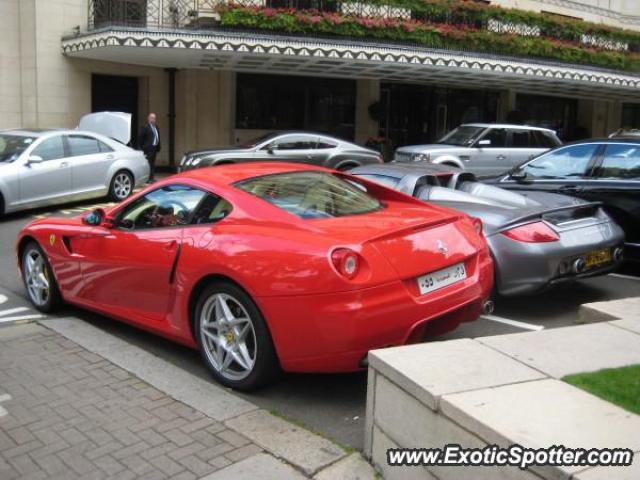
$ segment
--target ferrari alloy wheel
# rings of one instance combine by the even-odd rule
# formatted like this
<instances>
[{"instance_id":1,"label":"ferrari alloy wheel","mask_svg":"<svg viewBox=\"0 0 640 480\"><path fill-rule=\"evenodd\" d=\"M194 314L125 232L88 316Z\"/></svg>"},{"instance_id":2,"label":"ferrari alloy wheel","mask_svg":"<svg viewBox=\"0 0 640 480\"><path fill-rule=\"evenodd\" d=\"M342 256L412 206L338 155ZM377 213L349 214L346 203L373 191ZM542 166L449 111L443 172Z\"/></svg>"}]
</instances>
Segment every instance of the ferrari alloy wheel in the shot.
<instances>
[{"instance_id":1,"label":"ferrari alloy wheel","mask_svg":"<svg viewBox=\"0 0 640 480\"><path fill-rule=\"evenodd\" d=\"M130 173L124 171L120 171L113 177L109 193L110 198L115 201L121 201L129 197L133 191L133 179Z\"/></svg>"},{"instance_id":2,"label":"ferrari alloy wheel","mask_svg":"<svg viewBox=\"0 0 640 480\"><path fill-rule=\"evenodd\" d=\"M24 250L22 262L23 279L30 299L36 308L44 312L49 312L55 309L63 302L55 279L49 264L41 248L35 243L30 243Z\"/></svg>"},{"instance_id":3,"label":"ferrari alloy wheel","mask_svg":"<svg viewBox=\"0 0 640 480\"><path fill-rule=\"evenodd\" d=\"M256 306L245 292L231 284L222 283L209 285L200 297L196 309L196 333L202 356L215 378L224 385L240 389L249 389L266 383L277 369L277 361L271 339L265 323Z\"/></svg>"}]
</instances>

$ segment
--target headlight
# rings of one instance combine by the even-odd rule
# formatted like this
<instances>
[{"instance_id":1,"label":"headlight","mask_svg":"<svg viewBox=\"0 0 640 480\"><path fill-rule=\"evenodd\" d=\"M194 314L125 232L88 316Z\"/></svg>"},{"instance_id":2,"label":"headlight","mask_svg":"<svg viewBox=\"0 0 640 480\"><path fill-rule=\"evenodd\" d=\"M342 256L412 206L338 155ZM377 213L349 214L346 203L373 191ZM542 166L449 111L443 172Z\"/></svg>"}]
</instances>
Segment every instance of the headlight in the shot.
<instances>
[{"instance_id":1,"label":"headlight","mask_svg":"<svg viewBox=\"0 0 640 480\"><path fill-rule=\"evenodd\" d=\"M413 161L418 161L429 162L431 159L431 155L428 153L416 153L418 154L413 154L411 158L412 158Z\"/></svg>"}]
</instances>

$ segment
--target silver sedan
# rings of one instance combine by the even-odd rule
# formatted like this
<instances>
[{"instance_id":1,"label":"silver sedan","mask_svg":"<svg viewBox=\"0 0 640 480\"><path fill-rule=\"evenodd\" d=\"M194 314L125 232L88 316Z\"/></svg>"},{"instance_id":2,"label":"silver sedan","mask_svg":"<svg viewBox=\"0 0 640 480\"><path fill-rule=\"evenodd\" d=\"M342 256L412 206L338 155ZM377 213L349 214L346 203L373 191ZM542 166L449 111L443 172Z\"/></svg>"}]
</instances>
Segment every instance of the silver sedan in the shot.
<instances>
[{"instance_id":1,"label":"silver sedan","mask_svg":"<svg viewBox=\"0 0 640 480\"><path fill-rule=\"evenodd\" d=\"M130 114L103 112L85 116L77 130L18 129L0 131L0 215L26 209L99 197L109 196L113 201L120 201L128 197L136 186L145 182L149 175L149 167L143 153L126 146L130 133Z\"/></svg>"},{"instance_id":2,"label":"silver sedan","mask_svg":"<svg viewBox=\"0 0 640 480\"><path fill-rule=\"evenodd\" d=\"M601 207L599 203L592 203L567 196L543 192L510 191L477 182L473 174L449 166L422 164L388 164L365 166L350 170L350 174L382 184L427 202L458 210L482 220L485 236L494 259L496 291L502 295L516 295L537 293L554 284L607 273L616 268L622 262L624 235L623 231Z\"/></svg>"}]
</instances>

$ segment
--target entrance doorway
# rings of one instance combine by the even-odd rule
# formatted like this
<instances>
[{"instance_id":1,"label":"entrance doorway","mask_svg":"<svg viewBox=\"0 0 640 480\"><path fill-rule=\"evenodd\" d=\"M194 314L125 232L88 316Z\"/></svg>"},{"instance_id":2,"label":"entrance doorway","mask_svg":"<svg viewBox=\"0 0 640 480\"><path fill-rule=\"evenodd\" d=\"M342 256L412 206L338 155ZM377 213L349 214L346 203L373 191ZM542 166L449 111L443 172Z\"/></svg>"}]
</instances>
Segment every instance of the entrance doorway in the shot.
<instances>
[{"instance_id":1,"label":"entrance doorway","mask_svg":"<svg viewBox=\"0 0 640 480\"><path fill-rule=\"evenodd\" d=\"M453 89L442 87L393 83L382 83L381 90L379 125L380 135L388 139L394 149L400 146L431 143L436 141L454 128L464 123L479 122L495 122L497 117L498 92L482 90Z\"/></svg>"},{"instance_id":2,"label":"entrance doorway","mask_svg":"<svg viewBox=\"0 0 640 480\"><path fill-rule=\"evenodd\" d=\"M131 145L137 145L138 105L138 77L92 74L92 112L106 111L123 112L132 114L131 135Z\"/></svg>"}]
</instances>

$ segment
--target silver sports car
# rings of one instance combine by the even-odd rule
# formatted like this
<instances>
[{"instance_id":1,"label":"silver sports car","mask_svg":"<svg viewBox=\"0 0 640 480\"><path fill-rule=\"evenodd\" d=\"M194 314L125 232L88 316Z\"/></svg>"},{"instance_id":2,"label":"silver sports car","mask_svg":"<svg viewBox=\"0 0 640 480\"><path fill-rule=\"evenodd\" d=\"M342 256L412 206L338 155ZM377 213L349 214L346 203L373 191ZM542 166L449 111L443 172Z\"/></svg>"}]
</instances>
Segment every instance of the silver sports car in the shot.
<instances>
[{"instance_id":1,"label":"silver sports car","mask_svg":"<svg viewBox=\"0 0 640 480\"><path fill-rule=\"evenodd\" d=\"M84 116L77 130L16 129L0 131L0 214L48 205L68 202L109 195L113 201L123 200L131 194L135 186L145 182L149 175L149 165L142 153L126 146L129 141L131 121L131 114L111 112L101 112Z\"/></svg>"},{"instance_id":2,"label":"silver sports car","mask_svg":"<svg viewBox=\"0 0 640 480\"><path fill-rule=\"evenodd\" d=\"M309 163L339 170L346 170L362 165L382 163L382 157L380 153L344 140L318 133L298 131L275 132L264 135L242 145L229 146L189 152L182 158L179 169L181 171L223 164L256 161L280 161Z\"/></svg>"},{"instance_id":3,"label":"silver sports car","mask_svg":"<svg viewBox=\"0 0 640 480\"><path fill-rule=\"evenodd\" d=\"M537 293L554 284L607 273L615 269L622 260L624 232L605 212L598 203L591 203L567 196L542 192L513 192L477 182L473 174L445 165L388 164L358 167L348 172L353 175L374 181L428 202L462 211L482 220L486 238L494 260L496 276L495 287L500 295L515 295Z\"/></svg>"}]
</instances>

